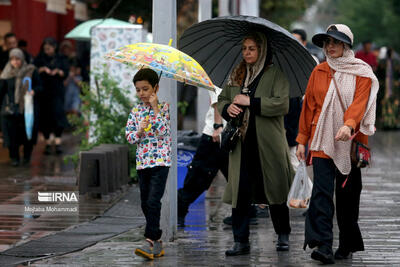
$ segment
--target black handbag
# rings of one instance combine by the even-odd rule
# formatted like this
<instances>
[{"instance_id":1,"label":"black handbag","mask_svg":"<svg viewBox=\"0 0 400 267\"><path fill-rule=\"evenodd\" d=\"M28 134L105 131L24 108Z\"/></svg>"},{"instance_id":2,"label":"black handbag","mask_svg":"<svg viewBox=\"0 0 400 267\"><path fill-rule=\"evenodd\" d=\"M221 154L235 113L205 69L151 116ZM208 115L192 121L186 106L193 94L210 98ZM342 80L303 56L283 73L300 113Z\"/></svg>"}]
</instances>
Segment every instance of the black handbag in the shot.
<instances>
[{"instance_id":1,"label":"black handbag","mask_svg":"<svg viewBox=\"0 0 400 267\"><path fill-rule=\"evenodd\" d=\"M240 132L239 127L235 124L233 120L230 120L226 125L221 134L221 141L220 145L222 150L227 152L231 152L235 147L240 138L241 133Z\"/></svg>"}]
</instances>

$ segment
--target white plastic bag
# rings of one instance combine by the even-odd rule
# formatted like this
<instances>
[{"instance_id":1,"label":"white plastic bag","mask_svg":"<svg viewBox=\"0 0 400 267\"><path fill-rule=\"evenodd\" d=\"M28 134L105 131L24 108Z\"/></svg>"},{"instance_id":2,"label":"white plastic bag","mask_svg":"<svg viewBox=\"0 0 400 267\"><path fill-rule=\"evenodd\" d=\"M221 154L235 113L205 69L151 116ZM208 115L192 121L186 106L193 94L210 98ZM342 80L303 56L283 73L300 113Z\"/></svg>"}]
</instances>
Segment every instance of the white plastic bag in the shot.
<instances>
[{"instance_id":1,"label":"white plastic bag","mask_svg":"<svg viewBox=\"0 0 400 267\"><path fill-rule=\"evenodd\" d=\"M305 161L301 161L299 165L288 195L287 204L288 208L297 208L304 209L308 208L311 196L313 184L307 173Z\"/></svg>"}]
</instances>

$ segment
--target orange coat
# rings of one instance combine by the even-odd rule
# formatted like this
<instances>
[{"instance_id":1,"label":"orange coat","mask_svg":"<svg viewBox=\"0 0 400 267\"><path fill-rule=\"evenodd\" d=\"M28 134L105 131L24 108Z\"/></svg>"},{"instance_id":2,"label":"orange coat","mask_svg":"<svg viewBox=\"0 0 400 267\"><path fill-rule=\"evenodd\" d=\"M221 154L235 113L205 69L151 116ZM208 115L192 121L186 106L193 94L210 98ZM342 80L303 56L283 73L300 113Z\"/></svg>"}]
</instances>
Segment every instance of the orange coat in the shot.
<instances>
[{"instance_id":1,"label":"orange coat","mask_svg":"<svg viewBox=\"0 0 400 267\"><path fill-rule=\"evenodd\" d=\"M299 123L299 132L296 141L300 144L305 145L309 143L311 144L316 128L320 113L321 113L324 100L330 84L332 77L328 63L325 62L315 67L310 77L306 91ZM366 109L370 93L372 82L370 78L356 76L356 87L353 102L348 108L344 114L344 125L351 126L357 132ZM355 139L361 143L368 144L368 136L361 133L358 133ZM326 154L321 151L311 151L311 157L330 158Z\"/></svg>"}]
</instances>

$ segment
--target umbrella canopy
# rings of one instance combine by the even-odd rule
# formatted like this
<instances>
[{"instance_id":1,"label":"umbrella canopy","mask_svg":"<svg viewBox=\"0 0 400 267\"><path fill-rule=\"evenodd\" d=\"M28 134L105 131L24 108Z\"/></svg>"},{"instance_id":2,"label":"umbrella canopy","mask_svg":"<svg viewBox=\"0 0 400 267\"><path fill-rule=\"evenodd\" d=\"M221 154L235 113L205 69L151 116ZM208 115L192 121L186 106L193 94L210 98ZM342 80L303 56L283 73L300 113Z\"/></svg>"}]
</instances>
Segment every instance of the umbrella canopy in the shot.
<instances>
[{"instance_id":1,"label":"umbrella canopy","mask_svg":"<svg viewBox=\"0 0 400 267\"><path fill-rule=\"evenodd\" d=\"M122 47L105 55L106 58L112 59L123 63L134 68L138 68L147 67L152 69L165 77L174 79L181 82L200 87L213 91L215 91L213 83L204 70L194 59L182 52L168 45L164 45L151 43L137 43Z\"/></svg>"},{"instance_id":2,"label":"umbrella canopy","mask_svg":"<svg viewBox=\"0 0 400 267\"><path fill-rule=\"evenodd\" d=\"M290 83L290 96L295 97L303 95L310 75L316 64L309 52L286 30L279 26L269 21L262 18L249 16L230 16L226 17L220 17L204 21L192 26L185 31L180 39L179 46L180 50L188 54L198 61L203 67L217 86L222 87L226 82L233 67L242 60L241 49L243 38L251 32L257 31L265 34L272 48L273 57L272 59L274 64L279 66L281 70L285 73Z\"/></svg>"},{"instance_id":3,"label":"umbrella canopy","mask_svg":"<svg viewBox=\"0 0 400 267\"><path fill-rule=\"evenodd\" d=\"M65 38L70 39L72 39L84 41L89 41L91 37L91 36L90 32L92 27L99 26L99 25L106 26L125 26L127 25L132 26L132 24L127 22L110 18L108 19L97 19L89 20L80 24L73 29L65 35Z\"/></svg>"}]
</instances>

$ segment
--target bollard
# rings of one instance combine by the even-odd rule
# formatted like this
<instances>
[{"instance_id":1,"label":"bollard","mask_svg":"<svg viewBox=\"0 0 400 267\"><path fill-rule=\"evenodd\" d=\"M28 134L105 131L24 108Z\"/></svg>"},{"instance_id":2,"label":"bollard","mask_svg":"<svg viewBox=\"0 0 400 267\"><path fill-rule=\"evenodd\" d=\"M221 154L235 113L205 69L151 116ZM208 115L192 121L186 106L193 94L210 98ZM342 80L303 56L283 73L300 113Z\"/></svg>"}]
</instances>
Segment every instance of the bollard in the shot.
<instances>
[{"instance_id":1,"label":"bollard","mask_svg":"<svg viewBox=\"0 0 400 267\"><path fill-rule=\"evenodd\" d=\"M95 151L91 150L89 151L81 151L79 155L80 155L79 171L78 178L78 185L80 194L93 193L100 193L102 196L102 198L108 196L109 191L108 188L108 182L107 175L109 166L106 155L103 151Z\"/></svg>"}]
</instances>

